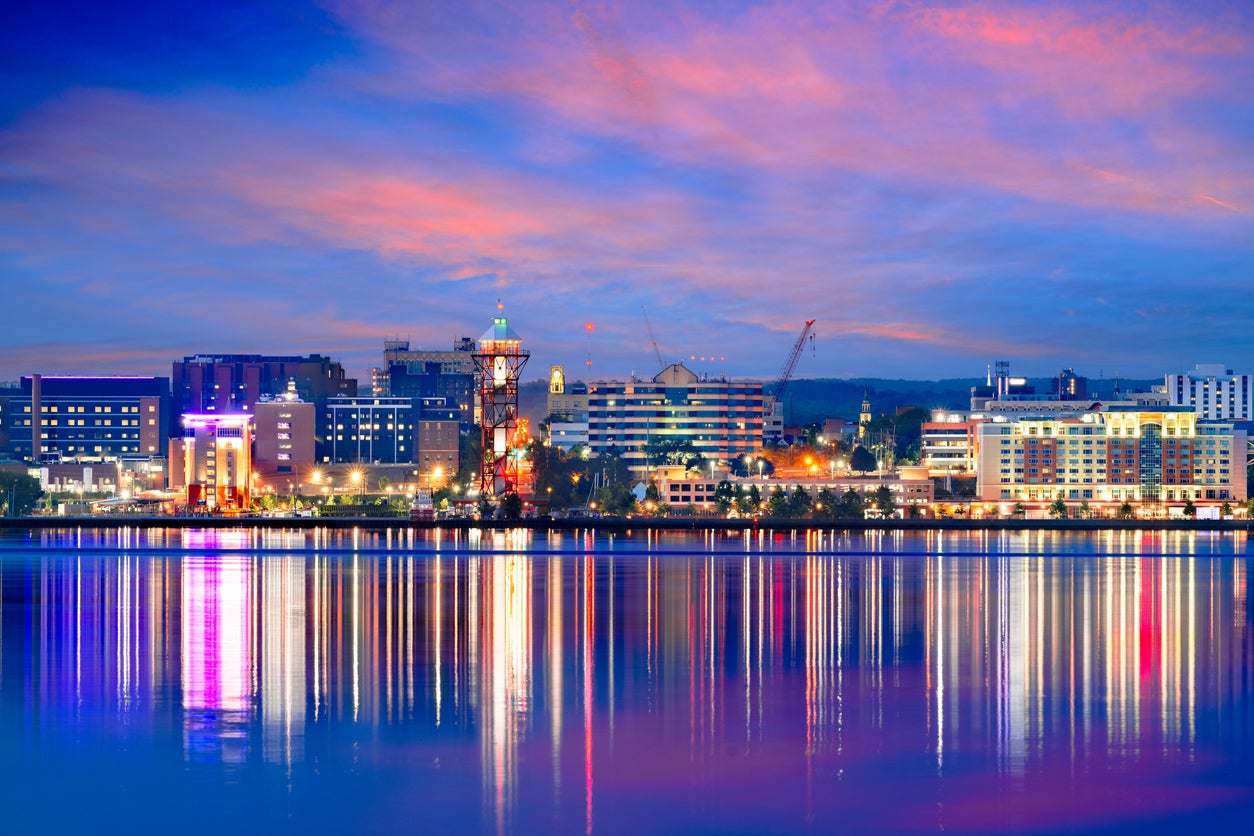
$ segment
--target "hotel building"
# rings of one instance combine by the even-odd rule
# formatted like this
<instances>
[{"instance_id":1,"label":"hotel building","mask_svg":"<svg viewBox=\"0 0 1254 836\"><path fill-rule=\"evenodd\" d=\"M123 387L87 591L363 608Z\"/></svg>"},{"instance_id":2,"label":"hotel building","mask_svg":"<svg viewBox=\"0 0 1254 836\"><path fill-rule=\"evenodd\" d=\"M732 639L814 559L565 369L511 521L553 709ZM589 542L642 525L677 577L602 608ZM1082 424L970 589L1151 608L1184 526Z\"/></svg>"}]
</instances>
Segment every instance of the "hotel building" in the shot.
<instances>
[{"instance_id":1,"label":"hotel building","mask_svg":"<svg viewBox=\"0 0 1254 836\"><path fill-rule=\"evenodd\" d=\"M1183 374L1170 374L1165 376L1166 392L1169 404L1175 406L1186 406L1194 409L1202 420L1248 421L1252 419L1251 404L1251 390L1254 383L1254 376L1246 374L1239 375L1219 364L1197 364L1193 371Z\"/></svg>"},{"instance_id":2,"label":"hotel building","mask_svg":"<svg viewBox=\"0 0 1254 836\"><path fill-rule=\"evenodd\" d=\"M986 502L1045 507L1058 498L1074 503L1088 502L1094 510L1109 512L1124 502L1181 508L1186 500L1198 504L1242 503L1246 498L1245 465L1246 433L1229 422L1203 420L1189 407L1164 407L1153 409L1121 407L1069 416L1025 417L984 422L977 426L977 495Z\"/></svg>"},{"instance_id":3,"label":"hotel building","mask_svg":"<svg viewBox=\"0 0 1254 836\"><path fill-rule=\"evenodd\" d=\"M648 469L646 450L650 442L664 440L691 443L695 451L709 460L723 462L759 453L762 438L763 396L761 382L740 382L719 378L699 377L681 364L672 364L648 381L600 382L590 386L588 405L589 423L588 437L590 450L595 455L617 453L634 472L644 474Z\"/></svg>"}]
</instances>

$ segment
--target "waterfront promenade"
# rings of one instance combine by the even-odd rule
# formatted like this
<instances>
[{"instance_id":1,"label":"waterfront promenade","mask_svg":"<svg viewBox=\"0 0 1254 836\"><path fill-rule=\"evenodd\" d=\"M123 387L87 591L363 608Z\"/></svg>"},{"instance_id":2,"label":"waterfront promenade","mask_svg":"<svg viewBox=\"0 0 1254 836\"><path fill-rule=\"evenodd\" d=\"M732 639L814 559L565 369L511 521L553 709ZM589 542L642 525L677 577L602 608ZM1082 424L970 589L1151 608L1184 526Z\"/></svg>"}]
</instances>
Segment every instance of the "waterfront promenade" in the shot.
<instances>
[{"instance_id":1,"label":"waterfront promenade","mask_svg":"<svg viewBox=\"0 0 1254 836\"><path fill-rule=\"evenodd\" d=\"M219 528L373 530L404 528L458 530L527 529L537 531L564 531L594 529L608 531L659 530L667 531L702 530L735 531L765 529L779 531L820 530L953 531L1218 531L1251 531L1254 521L1243 519L1213 520L1172 519L1038 519L1006 518L973 520L946 518L912 519L847 519L825 520L768 517L736 519L712 517L623 518L618 517L551 519L487 520L455 519L431 520L410 520L399 518L343 517L298 518L294 517L256 517L168 516L0 517L0 530L41 530L75 528L115 529L124 528Z\"/></svg>"}]
</instances>

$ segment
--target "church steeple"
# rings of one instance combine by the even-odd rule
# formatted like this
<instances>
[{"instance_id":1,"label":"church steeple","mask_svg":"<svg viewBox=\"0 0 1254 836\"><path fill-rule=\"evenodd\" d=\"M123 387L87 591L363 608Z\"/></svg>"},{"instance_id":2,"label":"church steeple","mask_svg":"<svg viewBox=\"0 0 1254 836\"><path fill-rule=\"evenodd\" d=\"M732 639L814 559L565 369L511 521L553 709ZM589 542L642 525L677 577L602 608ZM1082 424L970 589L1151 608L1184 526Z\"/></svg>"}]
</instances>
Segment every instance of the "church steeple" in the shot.
<instances>
[{"instance_id":1,"label":"church steeple","mask_svg":"<svg viewBox=\"0 0 1254 836\"><path fill-rule=\"evenodd\" d=\"M858 435L859 439L865 438L868 426L872 420L871 408L869 398L869 389L864 386L864 397L859 418L859 422Z\"/></svg>"}]
</instances>

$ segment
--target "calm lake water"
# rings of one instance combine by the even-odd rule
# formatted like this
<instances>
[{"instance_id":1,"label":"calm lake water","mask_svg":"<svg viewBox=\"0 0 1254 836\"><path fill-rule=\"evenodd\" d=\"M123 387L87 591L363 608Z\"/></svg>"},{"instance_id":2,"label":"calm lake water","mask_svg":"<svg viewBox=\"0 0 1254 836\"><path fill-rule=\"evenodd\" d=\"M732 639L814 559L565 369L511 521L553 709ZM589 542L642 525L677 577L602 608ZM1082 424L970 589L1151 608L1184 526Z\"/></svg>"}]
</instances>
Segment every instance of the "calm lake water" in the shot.
<instances>
[{"instance_id":1,"label":"calm lake water","mask_svg":"<svg viewBox=\"0 0 1254 836\"><path fill-rule=\"evenodd\" d=\"M1244 832L1254 818L1254 636L1247 576L1250 548L1245 533L639 533L394 533L137 530L0 534L0 794L7 832L190 831L484 832L488 833L1182 831L1219 825Z\"/></svg>"}]
</instances>

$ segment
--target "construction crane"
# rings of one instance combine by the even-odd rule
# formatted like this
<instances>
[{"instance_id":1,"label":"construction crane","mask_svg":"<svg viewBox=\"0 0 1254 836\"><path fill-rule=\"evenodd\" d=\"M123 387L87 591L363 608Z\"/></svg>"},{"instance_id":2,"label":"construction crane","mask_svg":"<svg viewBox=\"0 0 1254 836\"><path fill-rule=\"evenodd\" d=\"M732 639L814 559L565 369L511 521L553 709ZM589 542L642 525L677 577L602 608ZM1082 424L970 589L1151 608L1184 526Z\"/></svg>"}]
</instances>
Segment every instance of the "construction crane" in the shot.
<instances>
[{"instance_id":1,"label":"construction crane","mask_svg":"<svg viewBox=\"0 0 1254 836\"><path fill-rule=\"evenodd\" d=\"M662 357L658 345L655 338L651 323L648 317L646 308L642 304L641 308L647 327L649 336L657 358L659 371L667 366Z\"/></svg>"},{"instance_id":2,"label":"construction crane","mask_svg":"<svg viewBox=\"0 0 1254 836\"><path fill-rule=\"evenodd\" d=\"M783 366L774 386L774 398L776 403L783 404L786 391L800 356L808 338L812 343L813 337L812 329L816 320L812 319L806 322L800 335L793 346L789 355Z\"/></svg>"}]
</instances>

